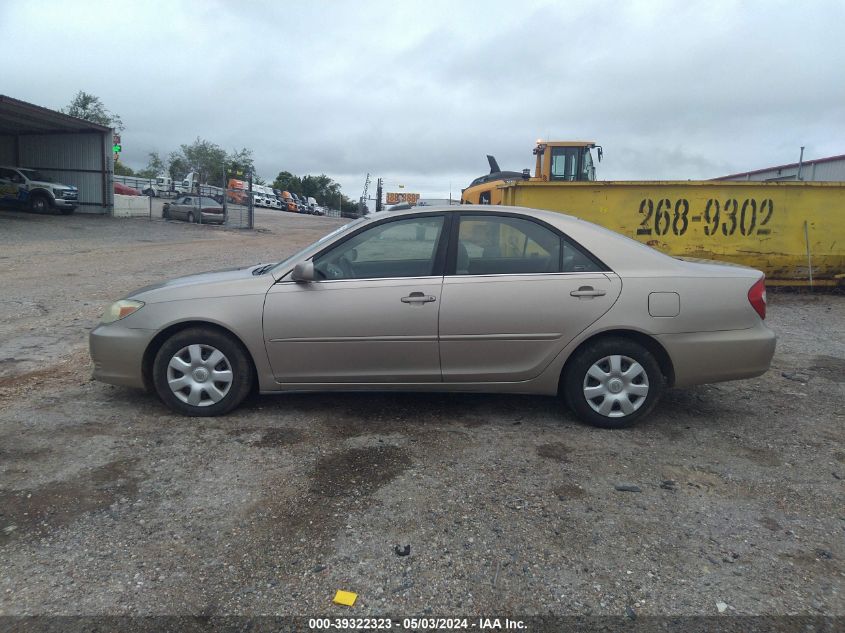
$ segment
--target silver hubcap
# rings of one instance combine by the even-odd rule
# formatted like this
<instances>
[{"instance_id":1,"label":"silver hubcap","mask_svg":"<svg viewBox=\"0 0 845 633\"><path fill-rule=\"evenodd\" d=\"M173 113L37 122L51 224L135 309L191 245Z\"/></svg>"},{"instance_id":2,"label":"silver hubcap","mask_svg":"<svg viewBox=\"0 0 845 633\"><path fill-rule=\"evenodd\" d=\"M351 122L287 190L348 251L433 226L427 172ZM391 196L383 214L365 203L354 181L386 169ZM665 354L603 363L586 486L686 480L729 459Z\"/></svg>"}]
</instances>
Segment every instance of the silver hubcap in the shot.
<instances>
[{"instance_id":1,"label":"silver hubcap","mask_svg":"<svg viewBox=\"0 0 845 633\"><path fill-rule=\"evenodd\" d=\"M179 350L169 361L167 373L168 384L173 394L183 402L193 406L209 406L221 400L229 393L233 380L233 373L231 365L224 354L212 346L201 344L193 344Z\"/></svg>"},{"instance_id":2,"label":"silver hubcap","mask_svg":"<svg viewBox=\"0 0 845 633\"><path fill-rule=\"evenodd\" d=\"M603 358L592 365L585 376L583 383L583 394L593 410L604 416L618 418L632 414L642 406L646 399L649 389L648 377L644 368L634 360L626 356L612 355Z\"/></svg>"}]
</instances>

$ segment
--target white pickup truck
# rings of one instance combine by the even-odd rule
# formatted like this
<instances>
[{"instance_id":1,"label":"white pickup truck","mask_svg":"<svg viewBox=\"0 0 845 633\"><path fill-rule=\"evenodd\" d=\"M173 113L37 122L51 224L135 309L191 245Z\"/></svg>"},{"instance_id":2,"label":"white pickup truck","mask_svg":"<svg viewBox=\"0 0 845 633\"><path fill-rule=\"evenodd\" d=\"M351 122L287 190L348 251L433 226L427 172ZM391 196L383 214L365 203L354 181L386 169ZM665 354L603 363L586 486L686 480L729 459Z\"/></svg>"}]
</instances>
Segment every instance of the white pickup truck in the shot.
<instances>
[{"instance_id":1,"label":"white pickup truck","mask_svg":"<svg viewBox=\"0 0 845 633\"><path fill-rule=\"evenodd\" d=\"M78 205L78 191L77 187L56 182L36 170L18 167L12 167L0 166L0 205L30 208L37 212L44 212L50 209L55 209L66 215L72 214Z\"/></svg>"}]
</instances>

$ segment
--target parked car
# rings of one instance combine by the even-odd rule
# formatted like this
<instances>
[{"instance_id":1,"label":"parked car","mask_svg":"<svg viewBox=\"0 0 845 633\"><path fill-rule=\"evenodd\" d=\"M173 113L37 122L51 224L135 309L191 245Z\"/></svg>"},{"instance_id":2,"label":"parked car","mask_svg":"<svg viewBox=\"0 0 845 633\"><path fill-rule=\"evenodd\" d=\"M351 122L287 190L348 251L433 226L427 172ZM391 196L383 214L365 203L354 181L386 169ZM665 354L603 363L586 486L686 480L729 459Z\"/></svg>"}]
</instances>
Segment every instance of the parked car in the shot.
<instances>
[{"instance_id":1,"label":"parked car","mask_svg":"<svg viewBox=\"0 0 845 633\"><path fill-rule=\"evenodd\" d=\"M138 196L142 194L137 190L124 184L118 182L114 182L114 192L119 195Z\"/></svg>"},{"instance_id":2,"label":"parked car","mask_svg":"<svg viewBox=\"0 0 845 633\"><path fill-rule=\"evenodd\" d=\"M766 299L764 275L757 270L731 265L682 261L591 223L557 213L519 208L466 205L375 213L348 224L279 263L191 276L145 288L111 305L89 338L95 378L109 383L153 389L171 409L189 416L219 415L234 409L255 386L263 393L339 390L465 391L562 395L580 419L599 427L625 427L648 415L666 388L753 377L768 371L775 348L775 335L765 324Z\"/></svg>"},{"instance_id":3,"label":"parked car","mask_svg":"<svg viewBox=\"0 0 845 633\"><path fill-rule=\"evenodd\" d=\"M28 208L37 212L44 212L54 208L64 215L72 214L78 205L78 191L77 187L60 183L53 178L33 169L18 167L0 167L0 206L11 206L19 208Z\"/></svg>"},{"instance_id":4,"label":"parked car","mask_svg":"<svg viewBox=\"0 0 845 633\"><path fill-rule=\"evenodd\" d=\"M223 205L211 198L188 195L176 198L173 202L167 203L163 206L162 217L166 219L176 219L191 222L212 223L223 224L226 219Z\"/></svg>"}]
</instances>

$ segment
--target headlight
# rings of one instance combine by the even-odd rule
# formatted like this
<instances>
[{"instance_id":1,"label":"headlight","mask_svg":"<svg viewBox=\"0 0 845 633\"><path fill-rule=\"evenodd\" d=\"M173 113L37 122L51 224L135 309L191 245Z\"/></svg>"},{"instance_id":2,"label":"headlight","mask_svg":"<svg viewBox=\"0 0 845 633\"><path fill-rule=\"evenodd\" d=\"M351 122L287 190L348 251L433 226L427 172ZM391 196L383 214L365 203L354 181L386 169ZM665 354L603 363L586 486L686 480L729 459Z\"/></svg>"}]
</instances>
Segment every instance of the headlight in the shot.
<instances>
[{"instance_id":1,"label":"headlight","mask_svg":"<svg viewBox=\"0 0 845 633\"><path fill-rule=\"evenodd\" d=\"M143 307L144 303L140 301L130 300L119 300L108 307L102 317L101 322L105 324L120 320L132 314Z\"/></svg>"},{"instance_id":2,"label":"headlight","mask_svg":"<svg viewBox=\"0 0 845 633\"><path fill-rule=\"evenodd\" d=\"M61 198L62 198L65 190L63 189L53 189L53 192L56 197Z\"/></svg>"}]
</instances>

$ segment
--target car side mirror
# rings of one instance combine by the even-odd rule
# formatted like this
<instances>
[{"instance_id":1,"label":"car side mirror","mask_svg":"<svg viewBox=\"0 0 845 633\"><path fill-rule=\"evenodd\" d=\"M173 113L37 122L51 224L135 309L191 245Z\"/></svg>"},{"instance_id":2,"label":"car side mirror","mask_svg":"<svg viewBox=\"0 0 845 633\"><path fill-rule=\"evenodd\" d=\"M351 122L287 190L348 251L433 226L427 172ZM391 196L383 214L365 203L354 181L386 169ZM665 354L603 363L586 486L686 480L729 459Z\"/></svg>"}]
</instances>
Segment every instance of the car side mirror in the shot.
<instances>
[{"instance_id":1,"label":"car side mirror","mask_svg":"<svg viewBox=\"0 0 845 633\"><path fill-rule=\"evenodd\" d=\"M291 278L297 282L311 282L315 280L315 271L313 262L309 261L305 261L296 264L292 272Z\"/></svg>"}]
</instances>

